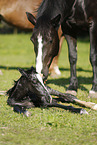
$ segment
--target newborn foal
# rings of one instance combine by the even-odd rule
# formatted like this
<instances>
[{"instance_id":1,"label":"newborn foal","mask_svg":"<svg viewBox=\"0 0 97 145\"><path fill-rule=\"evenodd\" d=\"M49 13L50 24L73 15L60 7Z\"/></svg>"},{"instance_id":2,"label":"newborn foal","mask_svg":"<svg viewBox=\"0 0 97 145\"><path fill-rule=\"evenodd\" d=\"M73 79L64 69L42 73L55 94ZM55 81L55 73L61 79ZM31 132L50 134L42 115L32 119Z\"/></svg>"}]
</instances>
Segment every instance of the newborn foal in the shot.
<instances>
[{"instance_id":1,"label":"newborn foal","mask_svg":"<svg viewBox=\"0 0 97 145\"><path fill-rule=\"evenodd\" d=\"M33 107L57 107L62 108L66 110L69 110L73 112L83 114L87 114L87 113L84 109L80 108L75 108L71 106L67 106L59 104L58 104L56 100L51 97L51 95L55 95L62 99L63 101L68 102L75 103L75 99L77 99L76 97L70 94L65 94L58 91L54 90L49 87L44 85L43 81L40 75L36 72L34 68L32 66L32 68L26 71L23 71L25 70L19 68L19 70L22 75L16 82L15 80L15 85L10 89L7 92L7 93L9 96L7 102L10 106L14 107L14 111L16 112L26 114L24 115L29 116L29 112L26 109Z\"/></svg>"}]
</instances>

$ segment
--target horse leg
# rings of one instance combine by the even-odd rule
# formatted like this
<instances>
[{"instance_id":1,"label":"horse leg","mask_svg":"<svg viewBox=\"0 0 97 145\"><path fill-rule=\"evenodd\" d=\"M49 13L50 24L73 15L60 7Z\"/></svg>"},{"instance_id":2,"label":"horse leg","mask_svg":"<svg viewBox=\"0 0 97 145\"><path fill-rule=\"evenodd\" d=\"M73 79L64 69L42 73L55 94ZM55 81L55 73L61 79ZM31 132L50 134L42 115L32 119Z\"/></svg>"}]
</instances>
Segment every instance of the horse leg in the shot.
<instances>
[{"instance_id":1,"label":"horse leg","mask_svg":"<svg viewBox=\"0 0 97 145\"><path fill-rule=\"evenodd\" d=\"M49 71L52 77L56 77L57 75L61 75L61 73L58 66L58 61L61 49L64 37L62 35L61 25L58 30L58 34L60 42L59 43L59 50L58 55L54 57L49 69Z\"/></svg>"},{"instance_id":2,"label":"horse leg","mask_svg":"<svg viewBox=\"0 0 97 145\"><path fill-rule=\"evenodd\" d=\"M58 66L58 61L61 49L64 38L65 37L61 37L60 40L59 47L59 51L57 56L55 56L53 60L49 69L49 73L50 73L52 77L56 77L57 75L61 75L61 73Z\"/></svg>"},{"instance_id":3,"label":"horse leg","mask_svg":"<svg viewBox=\"0 0 97 145\"><path fill-rule=\"evenodd\" d=\"M97 22L92 21L90 27L90 60L93 70L93 81L92 88L89 92L89 97L92 97L97 98Z\"/></svg>"},{"instance_id":4,"label":"horse leg","mask_svg":"<svg viewBox=\"0 0 97 145\"><path fill-rule=\"evenodd\" d=\"M3 75L2 71L0 69L0 75ZM1 22L1 14L0 16L0 24Z\"/></svg>"},{"instance_id":5,"label":"horse leg","mask_svg":"<svg viewBox=\"0 0 97 145\"><path fill-rule=\"evenodd\" d=\"M67 41L69 51L69 55L70 69L71 76L70 80L70 84L68 88L67 89L67 93L72 93L70 94L76 95L77 90L78 86L78 82L76 74L76 69L77 55L77 40L74 38L68 35L65 35L65 37Z\"/></svg>"},{"instance_id":6,"label":"horse leg","mask_svg":"<svg viewBox=\"0 0 97 145\"><path fill-rule=\"evenodd\" d=\"M46 105L49 107L56 107L61 108L67 110L69 110L71 112L78 113L82 115L83 114L88 114L88 113L85 109L81 108L76 108L72 106L67 106L60 104L59 104L55 102L51 103Z\"/></svg>"}]
</instances>

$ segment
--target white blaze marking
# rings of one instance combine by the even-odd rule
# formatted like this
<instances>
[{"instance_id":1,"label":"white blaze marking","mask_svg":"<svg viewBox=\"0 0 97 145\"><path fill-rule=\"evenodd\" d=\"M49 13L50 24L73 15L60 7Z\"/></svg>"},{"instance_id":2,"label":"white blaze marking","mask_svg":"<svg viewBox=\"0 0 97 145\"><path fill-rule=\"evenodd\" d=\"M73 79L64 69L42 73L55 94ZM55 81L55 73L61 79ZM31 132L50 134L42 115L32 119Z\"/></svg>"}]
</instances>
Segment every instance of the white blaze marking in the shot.
<instances>
[{"instance_id":1,"label":"white blaze marking","mask_svg":"<svg viewBox=\"0 0 97 145\"><path fill-rule=\"evenodd\" d=\"M36 74L37 78L44 88L48 93L49 95L49 93L43 82L42 77L41 78L40 74ZM52 98L50 94L50 103L52 103Z\"/></svg>"},{"instance_id":2,"label":"white blaze marking","mask_svg":"<svg viewBox=\"0 0 97 145\"><path fill-rule=\"evenodd\" d=\"M42 37L39 33L38 38L38 52L36 60L36 71L39 73L41 73L41 71L43 67L42 60L42 49L43 45L42 41Z\"/></svg>"},{"instance_id":3,"label":"white blaze marking","mask_svg":"<svg viewBox=\"0 0 97 145\"><path fill-rule=\"evenodd\" d=\"M41 76L39 75L41 74L36 74L36 75L38 79L41 83L44 87L44 84Z\"/></svg>"}]
</instances>

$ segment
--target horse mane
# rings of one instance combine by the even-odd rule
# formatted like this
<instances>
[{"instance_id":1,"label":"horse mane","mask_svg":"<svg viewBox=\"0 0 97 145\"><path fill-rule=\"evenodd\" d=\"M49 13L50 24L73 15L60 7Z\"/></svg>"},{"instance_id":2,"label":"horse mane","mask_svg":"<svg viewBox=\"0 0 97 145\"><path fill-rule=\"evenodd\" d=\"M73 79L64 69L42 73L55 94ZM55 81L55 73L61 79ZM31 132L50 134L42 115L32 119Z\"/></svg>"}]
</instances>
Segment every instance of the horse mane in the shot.
<instances>
[{"instance_id":1,"label":"horse mane","mask_svg":"<svg viewBox=\"0 0 97 145\"><path fill-rule=\"evenodd\" d=\"M65 16L67 12L68 14L67 10L68 12L68 8L70 10L73 5L73 4L75 0L43 0L41 4L40 5L40 6L37 11L38 13L37 12L37 17L35 18L39 19L38 18L45 15L47 17L51 19L52 19L59 14L60 14L63 20L64 16L64 14ZM66 12L65 14L65 10Z\"/></svg>"}]
</instances>

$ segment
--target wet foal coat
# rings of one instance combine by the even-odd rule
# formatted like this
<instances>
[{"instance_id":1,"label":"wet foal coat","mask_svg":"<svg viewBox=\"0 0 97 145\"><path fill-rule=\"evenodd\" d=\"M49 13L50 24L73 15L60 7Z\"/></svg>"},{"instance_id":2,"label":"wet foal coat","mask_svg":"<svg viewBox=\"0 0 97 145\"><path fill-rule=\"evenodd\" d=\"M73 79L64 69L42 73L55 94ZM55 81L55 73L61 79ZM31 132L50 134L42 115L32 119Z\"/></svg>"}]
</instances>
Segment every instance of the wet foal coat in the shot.
<instances>
[{"instance_id":1,"label":"wet foal coat","mask_svg":"<svg viewBox=\"0 0 97 145\"><path fill-rule=\"evenodd\" d=\"M31 69L24 71L23 69L19 69L22 75L21 76L15 83L15 84L7 93L9 96L7 102L10 106L14 107L14 111L18 112L19 113L23 113L28 116L27 110L26 110L27 108L36 107L57 107L62 108L66 110L69 110L73 112L83 114L87 114L87 113L84 109L80 108L75 108L71 106L65 106L57 103L51 96L51 95L55 95L62 99L63 101L68 102L75 103L77 99L76 97L70 94L64 94L58 91L54 90L49 87L45 86L41 77L35 70L33 67Z\"/></svg>"},{"instance_id":2,"label":"wet foal coat","mask_svg":"<svg viewBox=\"0 0 97 145\"><path fill-rule=\"evenodd\" d=\"M58 51L58 38L57 31L59 26L61 25L63 33L67 41L69 49L69 58L71 75L70 80L70 84L68 88L68 90L73 90L77 91L78 86L78 82L76 74L76 70L77 52L77 37L80 31L89 31L90 37L90 60L93 70L93 81L92 88L90 92L90 96L92 94L97 97L97 1L95 0L59 0L43 0L43 1L38 10L38 13L36 19L31 17L31 15L27 14L30 21L31 22L35 24L35 26L31 39L33 42L35 46L36 58L37 60L37 56L39 49L38 36L40 35L42 39L42 59L40 60L42 65L40 66L42 66L39 71L39 73L42 72L44 76L44 78L47 78L48 74L48 69L53 58L57 53Z\"/></svg>"}]
</instances>

